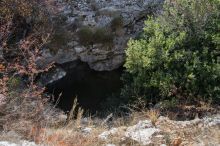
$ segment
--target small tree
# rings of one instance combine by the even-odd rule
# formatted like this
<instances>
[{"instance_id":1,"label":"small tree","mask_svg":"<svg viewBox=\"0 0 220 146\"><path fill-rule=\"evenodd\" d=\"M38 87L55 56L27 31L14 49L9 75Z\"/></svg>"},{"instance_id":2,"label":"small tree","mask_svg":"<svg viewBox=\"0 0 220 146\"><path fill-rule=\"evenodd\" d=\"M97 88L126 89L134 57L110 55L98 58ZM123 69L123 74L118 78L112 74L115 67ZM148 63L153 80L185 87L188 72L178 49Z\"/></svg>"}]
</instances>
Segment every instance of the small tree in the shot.
<instances>
[{"instance_id":1,"label":"small tree","mask_svg":"<svg viewBox=\"0 0 220 146\"><path fill-rule=\"evenodd\" d=\"M145 23L144 34L142 38L138 40L130 40L126 52L127 57L125 65L126 69L132 76L132 88L135 88L135 92L139 94L143 94L147 97L174 97L178 98L195 97L201 97L207 99L220 99L220 31L220 0L182 0L168 1L165 2L163 13L159 16L155 18L149 18Z\"/></svg>"},{"instance_id":2,"label":"small tree","mask_svg":"<svg viewBox=\"0 0 220 146\"><path fill-rule=\"evenodd\" d=\"M0 49L3 49L3 55L0 59L0 98L4 97L4 104L0 104L1 113L0 122L0 126L4 126L8 131L11 127L10 124L14 122L15 123L19 123L19 121L27 121L32 122L36 120L38 124L42 118L42 113L44 109L45 100L41 97L44 90L44 88L36 85L35 80L38 74L48 70L53 65L49 65L43 68L37 65L37 60L41 57L42 49L48 41L50 37L51 31L48 18L48 13L46 13L46 9L37 1L23 0L2 0L0 3ZM24 84L20 84L16 77L20 78ZM15 85L19 86L20 90L15 90Z\"/></svg>"}]
</instances>

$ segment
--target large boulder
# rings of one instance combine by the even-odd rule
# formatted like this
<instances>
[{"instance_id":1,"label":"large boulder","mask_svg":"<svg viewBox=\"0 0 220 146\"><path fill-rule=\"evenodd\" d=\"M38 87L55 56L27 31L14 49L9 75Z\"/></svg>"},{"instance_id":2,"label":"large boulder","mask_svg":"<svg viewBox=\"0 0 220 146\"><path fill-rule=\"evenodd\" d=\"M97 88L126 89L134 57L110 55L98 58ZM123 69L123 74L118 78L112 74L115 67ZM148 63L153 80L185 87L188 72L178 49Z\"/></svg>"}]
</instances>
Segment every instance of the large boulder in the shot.
<instances>
[{"instance_id":1,"label":"large boulder","mask_svg":"<svg viewBox=\"0 0 220 146\"><path fill-rule=\"evenodd\" d=\"M151 143L152 142L151 140L152 136L160 132L160 129L157 128L153 126L153 125L150 120L147 120L143 121L139 121L136 125L128 127L126 127L112 128L111 130L107 131L105 131L98 136L100 140L107 141L112 137L117 136L117 137L121 137L121 140L128 141L126 140L130 139L137 142L142 145L147 145Z\"/></svg>"}]
</instances>

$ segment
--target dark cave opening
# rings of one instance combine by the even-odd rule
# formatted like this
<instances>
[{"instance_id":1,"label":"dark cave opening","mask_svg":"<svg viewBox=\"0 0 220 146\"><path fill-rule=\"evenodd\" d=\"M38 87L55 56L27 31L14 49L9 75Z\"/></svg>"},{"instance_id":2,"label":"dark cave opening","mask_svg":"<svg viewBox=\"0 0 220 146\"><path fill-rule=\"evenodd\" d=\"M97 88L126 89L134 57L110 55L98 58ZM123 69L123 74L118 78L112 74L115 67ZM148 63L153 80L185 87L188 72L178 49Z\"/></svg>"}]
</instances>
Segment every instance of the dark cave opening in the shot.
<instances>
[{"instance_id":1,"label":"dark cave opening","mask_svg":"<svg viewBox=\"0 0 220 146\"><path fill-rule=\"evenodd\" d=\"M59 80L47 85L47 92L54 95L55 99L55 101L59 99L59 102L57 106L59 108L67 112L71 109L75 98L77 97L78 102L80 107L93 113L99 111L101 108L101 104L108 98L114 94L115 95L119 95L123 84L122 83L121 76L123 72L124 69L121 67L115 70L111 71L96 71L90 68L88 64L79 61L72 64L66 64L63 66L64 68L67 72L66 76ZM61 94L60 99L59 97Z\"/></svg>"}]
</instances>

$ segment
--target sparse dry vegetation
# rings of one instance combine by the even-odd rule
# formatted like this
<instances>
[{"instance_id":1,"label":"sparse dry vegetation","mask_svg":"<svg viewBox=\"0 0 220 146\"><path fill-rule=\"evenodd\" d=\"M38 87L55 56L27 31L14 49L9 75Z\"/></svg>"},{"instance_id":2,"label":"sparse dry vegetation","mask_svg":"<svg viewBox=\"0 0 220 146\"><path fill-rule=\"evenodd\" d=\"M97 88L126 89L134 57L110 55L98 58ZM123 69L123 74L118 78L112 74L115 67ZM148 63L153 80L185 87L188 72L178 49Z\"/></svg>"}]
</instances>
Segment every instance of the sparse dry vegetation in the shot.
<instances>
[{"instance_id":1,"label":"sparse dry vegetation","mask_svg":"<svg viewBox=\"0 0 220 146\"><path fill-rule=\"evenodd\" d=\"M86 46L86 47L95 45L96 44L102 44L104 48L105 47L111 47L113 45L114 35L114 34L110 32L107 28L95 28L87 27L84 27L80 28L77 34L78 34L79 41L81 44L82 45Z\"/></svg>"},{"instance_id":2,"label":"sparse dry vegetation","mask_svg":"<svg viewBox=\"0 0 220 146\"><path fill-rule=\"evenodd\" d=\"M43 114L45 107L46 100L42 98L42 94L45 88L35 85L35 80L38 74L49 70L53 66L51 64L44 68L41 68L36 64L37 60L41 55L41 51L42 47L46 44L50 36L51 29L47 28L48 24L47 15L44 10L42 11L42 7L39 7L39 3L35 1L25 1L21 0L13 1L7 1L3 0L0 4L1 4L0 15L0 28L1 33L0 44L0 48L3 49L4 55L3 59L1 61L2 70L0 74L0 95L6 97L3 104L0 105L0 109L3 109L2 114L0 117L0 126L4 131L8 131L12 130L17 131L25 135L29 129L31 125L37 123L41 126L41 122L44 119ZM32 31L27 29L32 26ZM13 5L17 5L14 9ZM36 14L38 16L36 19Z\"/></svg>"}]
</instances>

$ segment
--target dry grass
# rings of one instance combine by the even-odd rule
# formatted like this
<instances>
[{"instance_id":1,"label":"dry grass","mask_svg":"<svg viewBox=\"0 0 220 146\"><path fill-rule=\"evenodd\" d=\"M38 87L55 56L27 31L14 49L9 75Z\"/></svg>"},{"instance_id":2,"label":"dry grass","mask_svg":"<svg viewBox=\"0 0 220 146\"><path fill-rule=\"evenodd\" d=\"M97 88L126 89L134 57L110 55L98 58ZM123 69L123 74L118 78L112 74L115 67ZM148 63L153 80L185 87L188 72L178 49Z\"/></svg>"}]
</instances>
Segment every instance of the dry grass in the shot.
<instances>
[{"instance_id":1,"label":"dry grass","mask_svg":"<svg viewBox=\"0 0 220 146\"><path fill-rule=\"evenodd\" d=\"M183 141L196 141L197 139L201 139L201 136L207 136L207 133L197 126L191 127L190 126L183 129L178 129L178 122L174 122L169 120L165 121L162 121L158 119L160 115L160 111L155 109L146 109L143 102L140 100L137 105L130 106L131 112L128 117L115 117L113 113L103 119L99 119L96 117L89 116L85 119L83 115L84 113L83 109L79 107L78 108L77 99L75 99L72 109L66 119L60 121L56 120L59 115L55 108L51 106L42 105L42 109L37 114L33 114L36 109L33 109L33 99L29 100L20 101L22 98L19 97L14 99L9 102L8 107L10 107L10 111L16 111L11 109L12 107L20 109L13 113L9 113L10 120L4 117L9 122L4 125L4 129L7 131L14 131L19 134L23 136L22 139L27 139L31 141L34 141L39 144L45 144L49 146L99 146L109 144L123 145L130 146L139 146L139 144L133 140L126 138L122 140L127 127L137 124L141 120L151 120L153 124L157 127L159 123L161 131L164 131L161 133L168 137L164 138L166 144L177 145ZM118 128L118 132L114 134L109 136L109 139L105 141L101 140L98 136L103 132L108 130L113 127ZM214 129L208 129L208 137L213 139L215 142L219 137L220 133ZM32 111L33 113L29 115L24 115L23 118L17 118L12 114L18 115L22 115L21 112L27 113ZM12 141L6 137L0 136L0 139ZM85 131L85 128L92 128L91 133ZM35 105L37 105L38 101L37 99ZM160 141L155 141L153 142L157 143ZM47 118L43 116L45 114ZM194 139L190 138L194 136ZM53 121L53 124L50 122Z\"/></svg>"},{"instance_id":2,"label":"dry grass","mask_svg":"<svg viewBox=\"0 0 220 146\"><path fill-rule=\"evenodd\" d=\"M148 117L151 121L154 126L157 121L160 115L160 114L159 110L158 110L151 109L146 112L148 113L146 113Z\"/></svg>"},{"instance_id":3,"label":"dry grass","mask_svg":"<svg viewBox=\"0 0 220 146\"><path fill-rule=\"evenodd\" d=\"M138 121L143 120L149 119L154 123L156 127L159 125L162 131L164 131L160 133L165 135L163 143L164 142L167 144L174 145L178 145L184 142L188 142L187 144L194 142L197 140L202 138L202 136L207 136L214 141L218 139L220 135L219 131L214 129L214 128L206 130L205 131L195 125L188 126L184 128L179 128L178 122L176 122L169 120L162 120L158 119L159 115L159 111L154 109L148 110L134 111L129 118L125 118L121 117L117 118L113 116L113 125L110 127L117 127L118 132L114 134L109 136L109 139L105 141L101 140L98 136L103 132L108 130L108 122L104 122L108 117L104 119L98 119L98 121L90 116L85 123L83 116L83 110L75 108L74 112L71 113L76 116L69 121L67 125L64 121L64 123L59 125L59 127L54 127L49 124L45 124L40 126L38 125L33 125L33 123L23 122L17 123L17 126L23 127L22 131L23 130L29 131L25 138L32 140L39 144L45 144L49 146L99 146L109 144L123 145L130 146L141 146L136 142L128 138L122 139L127 127L137 124ZM83 128L92 128L91 133L87 133ZM153 139L153 142L160 143L159 141ZM76 101L74 105L77 105ZM50 119L46 120L49 121Z\"/></svg>"},{"instance_id":4,"label":"dry grass","mask_svg":"<svg viewBox=\"0 0 220 146\"><path fill-rule=\"evenodd\" d=\"M71 120L73 119L74 115L77 105L77 99L76 97L73 103L72 107L68 115L67 120L67 124L70 123Z\"/></svg>"},{"instance_id":5,"label":"dry grass","mask_svg":"<svg viewBox=\"0 0 220 146\"><path fill-rule=\"evenodd\" d=\"M83 127L87 127L86 125L82 126L81 123L82 119L80 111L79 112L77 118L69 122L68 124L58 128L49 127L37 129L36 128L32 128L30 135L32 136L32 138L36 143L41 144L45 144L51 146L92 146L90 145L98 146L102 144L103 142L99 140L98 135L102 132L106 130L105 128L100 126L96 126L97 127L93 128L94 126L90 125L92 130L92 131L91 135L90 133L83 132ZM88 126L91 122L92 121L88 121Z\"/></svg>"},{"instance_id":6,"label":"dry grass","mask_svg":"<svg viewBox=\"0 0 220 146\"><path fill-rule=\"evenodd\" d=\"M83 117L84 111L82 108L78 107L77 98L74 101L72 108L70 112L67 117L66 122L61 123L59 126L47 126L51 124L45 124L45 127L33 126L31 129L28 137L32 140L39 144L45 144L51 146L90 146L92 145L97 146L101 144L103 142L98 139L98 135L102 132L106 130L105 126L101 125L93 125L94 121L90 115L86 122L83 122ZM92 130L92 134L87 133L83 132L83 128L87 128L85 127L93 129Z\"/></svg>"},{"instance_id":7,"label":"dry grass","mask_svg":"<svg viewBox=\"0 0 220 146\"><path fill-rule=\"evenodd\" d=\"M117 144L121 143L121 138L123 133L126 128L125 125L129 125L132 121L122 118L115 118L114 121L114 125L111 126L114 127L121 127L118 129L122 129L116 135L112 136L109 137L108 141L104 141L98 138L99 135L103 132L108 130L108 119L113 118L113 114L111 114L104 119L98 119L97 123L97 118L93 120L92 116L88 116L86 122L84 121L83 116L84 111L79 106L77 109L77 99L75 99L72 109L69 114L67 120L67 122L64 122L58 126L50 126L51 124L44 121L44 125L37 125L32 123L32 121L28 123L25 125L23 130L26 130L25 138L27 138L30 140L34 141L38 144L45 144L51 146L96 146L105 145L109 143L113 143ZM127 144L125 145L133 145L136 143L132 140L125 140L122 142ZM93 129L91 133L86 133L83 128L89 128ZM20 123L16 126L21 127L21 123ZM49 118L47 121L50 120ZM27 127L25 126L30 125Z\"/></svg>"}]
</instances>

